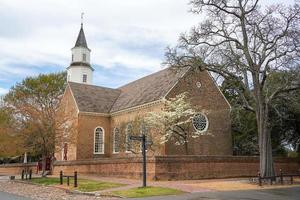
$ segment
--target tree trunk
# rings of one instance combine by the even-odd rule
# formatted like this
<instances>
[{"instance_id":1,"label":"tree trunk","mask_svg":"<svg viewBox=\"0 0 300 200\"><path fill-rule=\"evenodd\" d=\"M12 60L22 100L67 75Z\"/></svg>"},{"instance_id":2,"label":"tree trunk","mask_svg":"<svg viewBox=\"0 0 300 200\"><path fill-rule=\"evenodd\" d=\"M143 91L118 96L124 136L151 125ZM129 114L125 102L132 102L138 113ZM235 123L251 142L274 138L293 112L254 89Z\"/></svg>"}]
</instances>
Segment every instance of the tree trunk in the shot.
<instances>
[{"instance_id":1,"label":"tree trunk","mask_svg":"<svg viewBox=\"0 0 300 200\"><path fill-rule=\"evenodd\" d=\"M188 148L188 143L186 141L184 145L185 149L185 154L188 155L189 155Z\"/></svg>"},{"instance_id":2,"label":"tree trunk","mask_svg":"<svg viewBox=\"0 0 300 200\"><path fill-rule=\"evenodd\" d=\"M46 163L47 157L46 156L42 156L42 176L45 177L46 175L45 171L46 173Z\"/></svg>"},{"instance_id":3,"label":"tree trunk","mask_svg":"<svg viewBox=\"0 0 300 200\"><path fill-rule=\"evenodd\" d=\"M262 177L270 176L274 176L275 175L273 159L272 152L271 137L270 130L268 124L269 119L268 116L268 107L265 105L257 105L259 108L259 112L257 115L258 133L259 137L259 141L260 161L260 173Z\"/></svg>"},{"instance_id":4,"label":"tree trunk","mask_svg":"<svg viewBox=\"0 0 300 200\"><path fill-rule=\"evenodd\" d=\"M188 134L186 133L184 133L184 142L185 154L188 155L189 154L188 149L188 141L187 137L188 139Z\"/></svg>"}]
</instances>

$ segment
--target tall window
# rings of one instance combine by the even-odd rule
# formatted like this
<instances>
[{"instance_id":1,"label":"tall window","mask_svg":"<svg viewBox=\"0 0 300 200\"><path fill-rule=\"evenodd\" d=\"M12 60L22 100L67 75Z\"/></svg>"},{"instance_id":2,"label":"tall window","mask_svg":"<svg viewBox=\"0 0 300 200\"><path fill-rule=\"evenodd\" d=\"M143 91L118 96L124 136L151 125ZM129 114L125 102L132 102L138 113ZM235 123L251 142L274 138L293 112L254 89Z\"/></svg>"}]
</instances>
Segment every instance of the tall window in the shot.
<instances>
[{"instance_id":1,"label":"tall window","mask_svg":"<svg viewBox=\"0 0 300 200\"><path fill-rule=\"evenodd\" d=\"M83 54L83 61L86 61L86 54Z\"/></svg>"},{"instance_id":2,"label":"tall window","mask_svg":"<svg viewBox=\"0 0 300 200\"><path fill-rule=\"evenodd\" d=\"M124 146L126 146L125 150L126 148L126 152L130 152L131 148L131 142L130 137L132 134L132 130L133 132L132 128L132 124L130 122L127 126L126 131L126 145Z\"/></svg>"},{"instance_id":3,"label":"tall window","mask_svg":"<svg viewBox=\"0 0 300 200\"><path fill-rule=\"evenodd\" d=\"M113 139L113 153L119 153L120 137L120 132L119 128L114 128Z\"/></svg>"},{"instance_id":4,"label":"tall window","mask_svg":"<svg viewBox=\"0 0 300 200\"><path fill-rule=\"evenodd\" d=\"M104 152L104 132L102 128L99 127L95 129L94 138L94 153L97 154L103 154Z\"/></svg>"},{"instance_id":5,"label":"tall window","mask_svg":"<svg viewBox=\"0 0 300 200\"><path fill-rule=\"evenodd\" d=\"M82 80L84 84L85 83L87 82L87 74L83 74Z\"/></svg>"}]
</instances>

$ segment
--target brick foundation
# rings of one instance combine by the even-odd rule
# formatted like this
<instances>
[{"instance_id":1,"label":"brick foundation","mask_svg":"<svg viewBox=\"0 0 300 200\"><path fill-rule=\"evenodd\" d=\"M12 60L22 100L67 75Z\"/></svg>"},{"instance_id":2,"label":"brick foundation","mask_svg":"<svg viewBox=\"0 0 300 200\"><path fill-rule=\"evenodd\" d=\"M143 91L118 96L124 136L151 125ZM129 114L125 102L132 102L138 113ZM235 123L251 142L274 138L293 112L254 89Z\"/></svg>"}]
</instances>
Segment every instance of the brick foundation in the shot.
<instances>
[{"instance_id":1,"label":"brick foundation","mask_svg":"<svg viewBox=\"0 0 300 200\"><path fill-rule=\"evenodd\" d=\"M246 156L245 157L235 156L155 156L157 157L147 159L147 171L148 179L157 180L166 180L195 179L212 178L245 177L256 176L259 169L259 158ZM110 176L139 179L142 174L142 158L103 158L99 159L74 161L57 161L54 165L53 174L58 175L60 170L63 170L65 174L72 173L77 170L79 174L96 174L100 176ZM281 169L286 173L296 173L300 168L300 159L284 158L275 158L275 167L277 172ZM25 166L22 164L12 164L8 165L0 165L0 174L19 174ZM34 170L35 164L29 164Z\"/></svg>"}]
</instances>

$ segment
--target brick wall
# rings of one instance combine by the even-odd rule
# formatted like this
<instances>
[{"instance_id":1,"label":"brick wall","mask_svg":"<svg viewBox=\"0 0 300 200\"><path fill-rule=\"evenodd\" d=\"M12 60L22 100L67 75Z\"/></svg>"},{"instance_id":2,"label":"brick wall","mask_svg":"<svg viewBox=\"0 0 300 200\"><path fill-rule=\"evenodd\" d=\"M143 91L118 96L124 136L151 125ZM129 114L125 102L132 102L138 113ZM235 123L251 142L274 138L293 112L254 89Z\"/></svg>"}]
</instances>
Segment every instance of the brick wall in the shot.
<instances>
[{"instance_id":1,"label":"brick wall","mask_svg":"<svg viewBox=\"0 0 300 200\"><path fill-rule=\"evenodd\" d=\"M259 157L241 156L156 156L155 159L155 174L158 180L188 179L218 178L237 177L245 177L256 176L259 169ZM286 173L293 173L297 172L300 168L300 159L275 158L275 168L277 172L281 169Z\"/></svg>"},{"instance_id":2,"label":"brick wall","mask_svg":"<svg viewBox=\"0 0 300 200\"><path fill-rule=\"evenodd\" d=\"M176 95L184 92L188 92L188 99L196 111L204 112L209 120L208 131L211 135L204 135L197 138L189 137L188 150L190 155L232 155L231 121L230 114L230 106L220 91L207 71L190 70L176 85L169 93L167 98L176 96ZM183 146L178 146L171 142L169 142L166 147L166 155L181 155L185 154ZM190 125L190 133L195 131L191 123ZM197 82L201 82L201 87L197 88Z\"/></svg>"},{"instance_id":3,"label":"brick wall","mask_svg":"<svg viewBox=\"0 0 300 200\"><path fill-rule=\"evenodd\" d=\"M259 158L255 157L225 156L156 156L147 160L147 169L148 179L155 180L175 180L192 179L215 178L238 177L245 177L256 176L259 169ZM71 174L76 170L79 174L96 174L102 176L107 176L133 178L136 179L141 178L142 172L142 159L139 157L135 158L106 158L89 160L73 161L57 161L54 166L53 174L58 175L60 170L62 170L67 174ZM284 173L296 173L300 168L300 159L282 158L275 158L275 166L277 173L281 168ZM20 174L22 169L24 168L23 164L12 164L10 165L0 165L0 174ZM31 164L34 170L35 164Z\"/></svg>"},{"instance_id":4,"label":"brick wall","mask_svg":"<svg viewBox=\"0 0 300 200\"><path fill-rule=\"evenodd\" d=\"M22 171L25 167L30 167L28 168L33 170L31 171L34 173L36 173L36 167L37 163L31 163L23 164L25 163L22 163L18 164L4 164L0 165L0 175L21 175Z\"/></svg>"},{"instance_id":5,"label":"brick wall","mask_svg":"<svg viewBox=\"0 0 300 200\"><path fill-rule=\"evenodd\" d=\"M124 158L116 158L112 159L106 158L101 159L86 160L78 161L56 162L54 169L53 174L58 175L61 170L66 174L71 174L75 171L77 171L79 175L82 174L96 174L102 176L110 176L128 178L132 178L137 179L142 177L142 158L132 158L128 159ZM147 159L147 172L149 180L155 176L155 164L154 159Z\"/></svg>"}]
</instances>

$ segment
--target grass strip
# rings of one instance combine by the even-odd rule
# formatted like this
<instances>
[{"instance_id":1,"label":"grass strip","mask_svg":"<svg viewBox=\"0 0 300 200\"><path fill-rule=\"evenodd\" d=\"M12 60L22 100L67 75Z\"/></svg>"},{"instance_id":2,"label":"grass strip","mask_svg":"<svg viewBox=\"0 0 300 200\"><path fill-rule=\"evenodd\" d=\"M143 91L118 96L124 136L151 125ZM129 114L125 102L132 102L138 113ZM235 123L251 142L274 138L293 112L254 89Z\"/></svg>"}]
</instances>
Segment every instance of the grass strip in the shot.
<instances>
[{"instance_id":1,"label":"grass strip","mask_svg":"<svg viewBox=\"0 0 300 200\"><path fill-rule=\"evenodd\" d=\"M91 192L96 191L113 188L124 186L124 184L108 182L104 182L92 180L82 179L78 179L78 187L76 188L73 187L74 181L73 183L73 179L70 179L70 189L75 189L84 192ZM45 177L41 178L35 178L31 179L31 182L38 184L49 186L50 185L59 185L60 183L60 179L58 178L49 177ZM64 180L64 185L68 184L67 183L67 181L65 178Z\"/></svg>"},{"instance_id":2,"label":"grass strip","mask_svg":"<svg viewBox=\"0 0 300 200\"><path fill-rule=\"evenodd\" d=\"M183 194L185 192L178 190L169 188L159 187L140 187L136 188L133 188L126 190L112 191L113 194L124 197L133 198L137 198L154 196L158 196L173 195Z\"/></svg>"}]
</instances>

